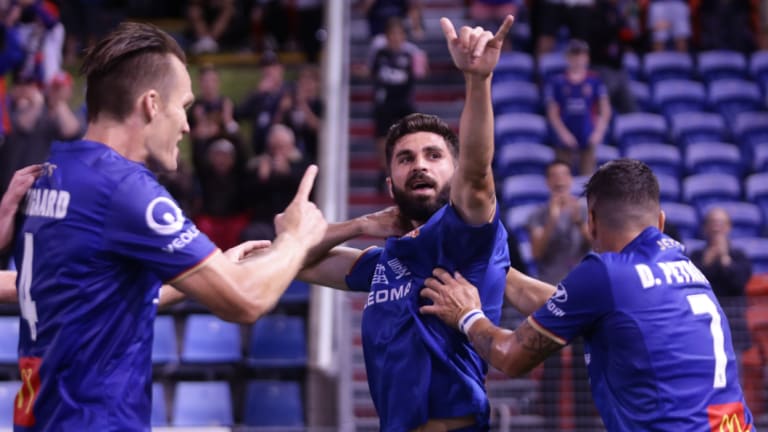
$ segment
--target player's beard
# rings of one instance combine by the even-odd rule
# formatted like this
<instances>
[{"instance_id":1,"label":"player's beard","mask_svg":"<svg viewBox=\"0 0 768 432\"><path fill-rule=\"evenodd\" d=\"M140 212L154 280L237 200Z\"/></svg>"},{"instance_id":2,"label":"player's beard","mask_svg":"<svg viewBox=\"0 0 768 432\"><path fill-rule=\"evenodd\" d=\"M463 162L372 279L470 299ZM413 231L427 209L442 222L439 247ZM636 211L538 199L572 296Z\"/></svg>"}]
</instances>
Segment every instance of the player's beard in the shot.
<instances>
[{"instance_id":1,"label":"player's beard","mask_svg":"<svg viewBox=\"0 0 768 432\"><path fill-rule=\"evenodd\" d=\"M450 192L450 181L447 184L442 187L434 197L418 197L410 194L404 190L392 185L392 192L394 200L398 207L405 226L410 226L414 220L419 225L423 224L435 213L442 207L449 202Z\"/></svg>"}]
</instances>

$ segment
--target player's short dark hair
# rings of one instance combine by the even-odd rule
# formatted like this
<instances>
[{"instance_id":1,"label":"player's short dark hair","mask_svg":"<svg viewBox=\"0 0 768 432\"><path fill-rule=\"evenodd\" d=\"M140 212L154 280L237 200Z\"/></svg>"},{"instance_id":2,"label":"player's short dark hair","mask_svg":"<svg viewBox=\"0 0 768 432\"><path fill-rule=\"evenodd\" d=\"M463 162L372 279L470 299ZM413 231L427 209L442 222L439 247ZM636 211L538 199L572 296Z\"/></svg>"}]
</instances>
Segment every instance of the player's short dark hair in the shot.
<instances>
[{"instance_id":1,"label":"player's short dark hair","mask_svg":"<svg viewBox=\"0 0 768 432\"><path fill-rule=\"evenodd\" d=\"M590 206L590 210L594 211L597 219L616 228L623 227L630 223L643 222L657 216L660 206L660 198L659 185L656 177L650 168L643 162L631 159L617 159L602 165L592 176L584 187L584 193Z\"/></svg>"},{"instance_id":2,"label":"player's short dark hair","mask_svg":"<svg viewBox=\"0 0 768 432\"><path fill-rule=\"evenodd\" d=\"M572 175L572 167L570 163L564 159L556 158L550 162L546 165L544 173L545 173L545 176L549 176L550 172L550 171L553 167L560 166L565 166L569 171Z\"/></svg>"},{"instance_id":3,"label":"player's short dark hair","mask_svg":"<svg viewBox=\"0 0 768 432\"><path fill-rule=\"evenodd\" d=\"M182 63L186 62L185 54L176 41L169 35L153 25L133 22L124 22L87 51L80 72L87 78L86 101L89 122L96 120L101 115L106 115L118 121L124 120L131 112L136 99L142 92L154 87L161 94L171 89L171 56L178 58Z\"/></svg>"},{"instance_id":4,"label":"player's short dark hair","mask_svg":"<svg viewBox=\"0 0 768 432\"><path fill-rule=\"evenodd\" d=\"M443 121L437 116L419 113L415 113L406 116L394 123L389 129L385 139L385 151L387 171L391 172L391 164L395 145L404 136L419 132L429 132L441 136L444 140L453 157L457 158L459 148L458 137L454 131Z\"/></svg>"}]
</instances>

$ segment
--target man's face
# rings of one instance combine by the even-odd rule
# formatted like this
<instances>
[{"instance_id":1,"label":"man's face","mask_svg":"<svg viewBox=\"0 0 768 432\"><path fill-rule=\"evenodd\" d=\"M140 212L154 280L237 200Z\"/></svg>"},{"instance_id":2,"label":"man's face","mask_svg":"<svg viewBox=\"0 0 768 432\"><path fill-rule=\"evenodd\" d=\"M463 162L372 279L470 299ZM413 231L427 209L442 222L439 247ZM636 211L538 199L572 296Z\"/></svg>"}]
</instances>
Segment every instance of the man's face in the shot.
<instances>
[{"instance_id":1,"label":"man's face","mask_svg":"<svg viewBox=\"0 0 768 432\"><path fill-rule=\"evenodd\" d=\"M170 87L163 97L159 95L158 112L154 119L146 139L145 144L148 155L148 161L161 170L172 171L177 170L178 144L185 134L189 132L189 125L187 119L187 109L194 100L190 78L185 66L178 58L172 56L171 65L171 72L173 79L168 80Z\"/></svg>"},{"instance_id":2,"label":"man's face","mask_svg":"<svg viewBox=\"0 0 768 432\"><path fill-rule=\"evenodd\" d=\"M569 167L563 164L558 163L549 167L546 178L547 184L553 197L560 197L570 195L573 183L573 179Z\"/></svg>"},{"instance_id":3,"label":"man's face","mask_svg":"<svg viewBox=\"0 0 768 432\"><path fill-rule=\"evenodd\" d=\"M218 73L214 71L208 71L200 76L200 89L203 100L204 99L212 100L218 98L220 91L220 83Z\"/></svg>"},{"instance_id":4,"label":"man's face","mask_svg":"<svg viewBox=\"0 0 768 432\"><path fill-rule=\"evenodd\" d=\"M417 132L403 137L395 144L391 161L391 170L389 180L392 195L401 212L406 219L424 223L439 209L447 203L449 199L451 181L455 171L455 160L444 139L438 135L430 132Z\"/></svg>"},{"instance_id":5,"label":"man's face","mask_svg":"<svg viewBox=\"0 0 768 432\"><path fill-rule=\"evenodd\" d=\"M704 233L706 238L710 240L716 237L726 237L730 234L731 228L731 223L729 215L723 209L717 208L712 210L707 214L704 227Z\"/></svg>"},{"instance_id":6,"label":"man's face","mask_svg":"<svg viewBox=\"0 0 768 432\"><path fill-rule=\"evenodd\" d=\"M404 29L401 27L394 27L388 30L386 36L387 42L389 49L395 51L399 51L406 40L406 35Z\"/></svg>"},{"instance_id":7,"label":"man's face","mask_svg":"<svg viewBox=\"0 0 768 432\"><path fill-rule=\"evenodd\" d=\"M569 71L583 71L589 68L589 54L586 52L576 52L567 54L566 58Z\"/></svg>"}]
</instances>

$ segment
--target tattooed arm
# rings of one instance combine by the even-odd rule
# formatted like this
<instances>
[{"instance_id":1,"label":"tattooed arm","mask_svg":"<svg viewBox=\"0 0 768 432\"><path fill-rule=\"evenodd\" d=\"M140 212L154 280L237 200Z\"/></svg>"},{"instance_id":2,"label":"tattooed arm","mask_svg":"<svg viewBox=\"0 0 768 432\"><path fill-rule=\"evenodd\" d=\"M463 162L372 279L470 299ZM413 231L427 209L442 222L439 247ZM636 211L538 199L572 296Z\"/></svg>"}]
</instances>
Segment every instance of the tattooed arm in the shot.
<instances>
[{"instance_id":1,"label":"tattooed arm","mask_svg":"<svg viewBox=\"0 0 768 432\"><path fill-rule=\"evenodd\" d=\"M478 314L479 319L473 320L464 317L473 315L469 312L481 308L479 296L476 288L458 273L453 276L441 269L435 269L433 277L426 280L420 295L432 300L433 304L421 307L421 313L436 315L449 325L460 328L463 322L468 338L480 356L493 366L510 376L515 377L526 373L551 354L561 349L563 345L538 330L526 319L515 331L499 328L482 315Z\"/></svg>"}]
</instances>

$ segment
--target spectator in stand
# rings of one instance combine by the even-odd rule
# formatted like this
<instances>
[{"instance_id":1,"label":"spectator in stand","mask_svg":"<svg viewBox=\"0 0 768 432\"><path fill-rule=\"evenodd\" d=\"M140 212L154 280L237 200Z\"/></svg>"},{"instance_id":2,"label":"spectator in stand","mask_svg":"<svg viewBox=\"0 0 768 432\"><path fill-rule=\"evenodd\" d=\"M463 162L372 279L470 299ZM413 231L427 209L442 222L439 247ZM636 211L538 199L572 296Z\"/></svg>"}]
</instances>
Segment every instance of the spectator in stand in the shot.
<instances>
[{"instance_id":1,"label":"spectator in stand","mask_svg":"<svg viewBox=\"0 0 768 432\"><path fill-rule=\"evenodd\" d=\"M590 238L587 226L587 204L572 195L573 177L569 163L557 159L546 167L547 185L550 191L550 199L531 215L528 225L531 242L532 254L538 270L538 279L556 286L581 260L590 249ZM560 430L559 407L563 365L560 353L544 359L544 369L542 378L541 399L544 414L549 430ZM592 407L586 366L583 361L584 345L580 338L576 343L572 344L573 356L572 356L575 410L578 431L588 430Z\"/></svg>"},{"instance_id":2,"label":"spectator in stand","mask_svg":"<svg viewBox=\"0 0 768 432\"><path fill-rule=\"evenodd\" d=\"M239 144L226 138L217 138L212 141L205 150L205 156L204 163L197 172L201 193L199 207L195 221L200 230L204 233L220 248L229 248L237 244L244 228L248 225L249 219L245 211L245 157Z\"/></svg>"},{"instance_id":3,"label":"spectator in stand","mask_svg":"<svg viewBox=\"0 0 768 432\"><path fill-rule=\"evenodd\" d=\"M2 147L2 138L10 132L11 126L9 104L9 100L7 91L6 76L9 72L18 68L21 64L24 58L24 52L15 29L11 26L6 26L4 22L0 20L0 147ZM0 9L0 14L7 13L7 9Z\"/></svg>"},{"instance_id":4,"label":"spectator in stand","mask_svg":"<svg viewBox=\"0 0 768 432\"><path fill-rule=\"evenodd\" d=\"M6 15L6 24L15 26L20 41L26 54L23 62L15 74L19 80L24 81L34 80L44 86L49 85L54 77L61 71L63 46L65 33L64 28L60 21L58 7L53 1L45 0L16 0Z\"/></svg>"},{"instance_id":5,"label":"spectator in stand","mask_svg":"<svg viewBox=\"0 0 768 432\"><path fill-rule=\"evenodd\" d=\"M750 345L750 340L744 316L746 304L745 287L752 274L751 262L742 250L734 247L729 238L731 230L731 221L727 212L719 207L713 207L707 213L704 221L703 232L706 242L705 248L694 251L690 254L691 260L702 272L710 283L713 291L725 312L731 327L734 347L737 353L746 350Z\"/></svg>"},{"instance_id":6,"label":"spectator in stand","mask_svg":"<svg viewBox=\"0 0 768 432\"><path fill-rule=\"evenodd\" d=\"M295 133L298 148L302 151L308 161L313 162L317 160L318 152L318 135L323 112L323 103L320 93L319 71L316 66L308 65L301 69L295 87L284 94L274 121L289 126Z\"/></svg>"},{"instance_id":7,"label":"spectator in stand","mask_svg":"<svg viewBox=\"0 0 768 432\"><path fill-rule=\"evenodd\" d=\"M637 107L629 85L629 77L622 64L626 43L632 41L633 35L618 4L618 0L597 0L589 42L590 52L590 60L593 68L598 74L606 86L610 97L611 105L621 113L627 113L637 111Z\"/></svg>"},{"instance_id":8,"label":"spectator in stand","mask_svg":"<svg viewBox=\"0 0 768 432\"><path fill-rule=\"evenodd\" d=\"M59 2L61 9L61 19L66 32L64 47L64 65L75 65L79 53L83 48L93 45L95 41L105 35L122 21L125 15L128 0L67 0Z\"/></svg>"},{"instance_id":9,"label":"spectator in stand","mask_svg":"<svg viewBox=\"0 0 768 432\"><path fill-rule=\"evenodd\" d=\"M303 171L308 165L300 151L296 146L294 132L283 124L275 124L269 129L267 151L264 155L253 158L249 163L248 196L251 200L250 205L252 213L251 222L243 234L243 238L249 240L272 240L276 234L273 222L275 216L282 211L285 203L290 202L292 196L291 192L295 192L301 180Z\"/></svg>"},{"instance_id":10,"label":"spectator in stand","mask_svg":"<svg viewBox=\"0 0 768 432\"><path fill-rule=\"evenodd\" d=\"M597 75L589 71L589 47L586 42L574 39L569 42L566 54L567 68L564 74L555 77L546 85L545 94L547 109L547 117L557 136L556 152L559 159L574 163L575 156L578 156L579 174L590 175L594 172L596 164L595 148L603 143L611 115L611 106L606 87Z\"/></svg>"},{"instance_id":11,"label":"spectator in stand","mask_svg":"<svg viewBox=\"0 0 768 432\"><path fill-rule=\"evenodd\" d=\"M259 64L261 68L261 78L257 88L248 95L235 109L235 119L240 120L246 119L250 121L252 131L251 144L254 155L264 153L267 133L269 129L275 122L275 116L286 89L284 83L284 67L279 62L275 53L267 51L263 54Z\"/></svg>"},{"instance_id":12,"label":"spectator in stand","mask_svg":"<svg viewBox=\"0 0 768 432\"><path fill-rule=\"evenodd\" d=\"M67 73L62 73L53 79L47 93L43 93L35 81L21 82L15 84L10 93L11 99L10 105L11 131L6 137L5 142L0 149L0 190L4 190L14 172L25 166L41 163L46 160L52 141L74 139L82 133L83 126L69 105L72 97L72 79Z\"/></svg>"},{"instance_id":13,"label":"spectator in stand","mask_svg":"<svg viewBox=\"0 0 768 432\"><path fill-rule=\"evenodd\" d=\"M752 4L751 0L701 0L699 7L700 28L704 31L700 31L700 50L731 50L749 53L755 50L756 46L755 36L752 31L751 20Z\"/></svg>"},{"instance_id":14,"label":"spectator in stand","mask_svg":"<svg viewBox=\"0 0 768 432\"><path fill-rule=\"evenodd\" d=\"M236 7L235 0L190 0L187 9L187 17L191 26L191 45L190 49L193 54L214 53L219 51L220 47L225 46L231 47L242 41L244 34L239 20L240 16Z\"/></svg>"},{"instance_id":15,"label":"spectator in stand","mask_svg":"<svg viewBox=\"0 0 768 432\"><path fill-rule=\"evenodd\" d=\"M566 27L571 38L575 39L586 40L589 35L590 27L594 24L592 20L592 13L594 8L595 0L572 0L568 1L556 0L541 0L533 3L534 9L537 38L536 37L536 53L540 55L554 51L557 39L562 27Z\"/></svg>"},{"instance_id":16,"label":"spectator in stand","mask_svg":"<svg viewBox=\"0 0 768 432\"><path fill-rule=\"evenodd\" d=\"M688 52L688 42L691 36L690 8L687 0L650 0L648 12L648 23L652 33L654 51L661 51L665 50L670 42L674 42L675 49L680 52Z\"/></svg>"},{"instance_id":17,"label":"spectator in stand","mask_svg":"<svg viewBox=\"0 0 768 432\"><path fill-rule=\"evenodd\" d=\"M421 7L419 0L362 0L362 9L367 18L371 37L387 32L391 18L398 18L401 22L407 17L409 21L411 34L414 39L419 40L423 38L424 33L422 24Z\"/></svg>"},{"instance_id":18,"label":"spectator in stand","mask_svg":"<svg viewBox=\"0 0 768 432\"><path fill-rule=\"evenodd\" d=\"M189 121L192 140L206 140L219 133L219 126L223 126L227 134L236 134L240 127L234 119L234 104L231 99L222 95L220 91L220 75L213 65L208 64L200 68L198 81L199 93L190 110Z\"/></svg>"}]
</instances>

